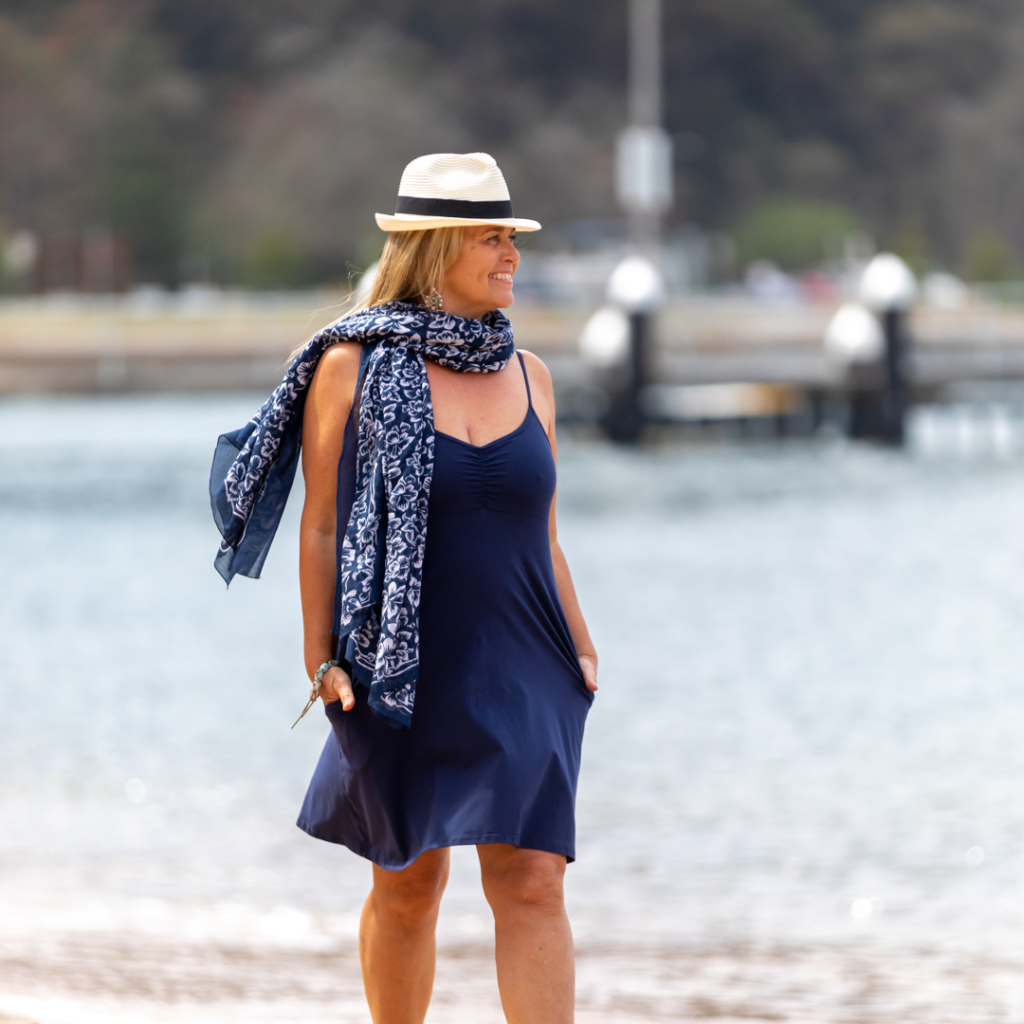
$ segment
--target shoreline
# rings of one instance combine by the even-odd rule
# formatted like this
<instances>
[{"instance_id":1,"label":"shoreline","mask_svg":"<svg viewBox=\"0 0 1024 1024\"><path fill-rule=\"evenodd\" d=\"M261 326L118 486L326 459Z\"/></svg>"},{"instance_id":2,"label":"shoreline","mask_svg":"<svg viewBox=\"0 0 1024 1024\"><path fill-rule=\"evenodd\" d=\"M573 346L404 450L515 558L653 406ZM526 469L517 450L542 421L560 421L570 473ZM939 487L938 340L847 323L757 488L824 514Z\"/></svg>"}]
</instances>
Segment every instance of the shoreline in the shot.
<instances>
[{"instance_id":1,"label":"shoreline","mask_svg":"<svg viewBox=\"0 0 1024 1024\"><path fill-rule=\"evenodd\" d=\"M689 1020L714 1020L719 1024L782 1021L804 1024L840 1024L854 1018L863 1024L890 1024L894 1020L914 1020L916 1024L964 1024L973 1020L1011 1024L1021 1019L1021 1000L1012 981L1024 970L1024 957L940 949L897 949L881 943L763 944L725 941L642 947L581 943L577 951L577 1024L661 1024ZM349 1024L369 1024L354 941L338 952L141 941L140 935L79 935L26 942L0 944L0 1024L300 1024L342 1020ZM490 941L441 945L430 1024L498 1024L502 1022Z\"/></svg>"}]
</instances>

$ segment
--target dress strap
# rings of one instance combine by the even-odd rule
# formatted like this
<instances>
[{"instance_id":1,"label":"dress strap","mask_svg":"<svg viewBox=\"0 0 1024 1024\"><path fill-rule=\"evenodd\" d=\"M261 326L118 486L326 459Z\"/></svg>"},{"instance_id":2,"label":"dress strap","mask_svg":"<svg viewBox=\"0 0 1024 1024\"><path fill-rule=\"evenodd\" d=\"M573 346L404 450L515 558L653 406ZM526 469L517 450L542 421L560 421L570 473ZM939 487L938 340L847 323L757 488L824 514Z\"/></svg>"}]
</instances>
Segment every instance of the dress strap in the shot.
<instances>
[{"instance_id":1,"label":"dress strap","mask_svg":"<svg viewBox=\"0 0 1024 1024\"><path fill-rule=\"evenodd\" d=\"M526 387L528 399L528 410L532 409L532 397L527 373L521 352L516 351L522 370Z\"/></svg>"}]
</instances>

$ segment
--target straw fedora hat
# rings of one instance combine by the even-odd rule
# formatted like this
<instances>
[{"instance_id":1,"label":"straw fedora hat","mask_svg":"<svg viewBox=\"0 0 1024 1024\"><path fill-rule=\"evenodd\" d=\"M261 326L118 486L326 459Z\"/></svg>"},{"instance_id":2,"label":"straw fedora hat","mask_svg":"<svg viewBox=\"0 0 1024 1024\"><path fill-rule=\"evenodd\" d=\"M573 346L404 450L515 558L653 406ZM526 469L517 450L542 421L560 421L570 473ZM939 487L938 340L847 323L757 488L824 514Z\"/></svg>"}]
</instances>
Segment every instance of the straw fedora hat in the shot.
<instances>
[{"instance_id":1,"label":"straw fedora hat","mask_svg":"<svg viewBox=\"0 0 1024 1024\"><path fill-rule=\"evenodd\" d=\"M414 159L406 167L402 176L394 215L376 213L376 222L381 229L388 232L422 230L463 225L501 225L524 231L538 231L542 226L536 221L515 217L505 180L493 157L485 153L465 154L431 154Z\"/></svg>"}]
</instances>

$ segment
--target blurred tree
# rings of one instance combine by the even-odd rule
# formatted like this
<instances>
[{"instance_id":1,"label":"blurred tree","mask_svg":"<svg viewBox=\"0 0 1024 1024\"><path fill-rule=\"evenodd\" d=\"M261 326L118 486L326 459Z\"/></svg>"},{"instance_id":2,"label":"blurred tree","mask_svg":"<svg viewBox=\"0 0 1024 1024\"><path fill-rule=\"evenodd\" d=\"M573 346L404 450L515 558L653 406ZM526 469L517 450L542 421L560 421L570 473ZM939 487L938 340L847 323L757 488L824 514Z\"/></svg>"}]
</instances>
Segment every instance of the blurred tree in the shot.
<instances>
[{"instance_id":1,"label":"blurred tree","mask_svg":"<svg viewBox=\"0 0 1024 1024\"><path fill-rule=\"evenodd\" d=\"M82 164L90 159L96 119L90 104L97 92L88 76L78 76L54 48L21 29L17 23L0 15L0 216L15 230L30 228L45 234L68 232L82 223L87 213L87 184L83 181Z\"/></svg>"},{"instance_id":2,"label":"blurred tree","mask_svg":"<svg viewBox=\"0 0 1024 1024\"><path fill-rule=\"evenodd\" d=\"M260 236L244 262L243 282L251 288L276 290L294 288L307 282L304 250L294 237L282 231L272 231Z\"/></svg>"},{"instance_id":3,"label":"blurred tree","mask_svg":"<svg viewBox=\"0 0 1024 1024\"><path fill-rule=\"evenodd\" d=\"M174 283L195 182L194 152L205 114L201 86L170 64L160 40L146 29L142 12L112 0L56 6L42 36L31 36L9 19L0 18L0 210L13 227L35 230L44 238L80 237L96 225L110 225L130 240L137 272L142 279Z\"/></svg>"},{"instance_id":4,"label":"blurred tree","mask_svg":"<svg viewBox=\"0 0 1024 1024\"><path fill-rule=\"evenodd\" d=\"M861 229L854 214L837 204L780 197L770 197L762 202L737 228L734 234L737 260L741 268L756 260L769 260L785 270L794 271L814 267L828 257L836 257L841 253L844 240Z\"/></svg>"},{"instance_id":5,"label":"blurred tree","mask_svg":"<svg viewBox=\"0 0 1024 1024\"><path fill-rule=\"evenodd\" d=\"M97 204L111 225L131 240L136 274L142 280L162 281L175 285L188 228L189 200L188 156L197 114L201 107L201 92L194 82L170 68L158 39L138 32L125 37L112 54L105 73L109 96L96 169Z\"/></svg>"},{"instance_id":6,"label":"blurred tree","mask_svg":"<svg viewBox=\"0 0 1024 1024\"><path fill-rule=\"evenodd\" d=\"M232 0L168 0L154 5L151 20L153 27L162 33L173 46L180 66L187 70L205 73L237 75L250 69L256 42L249 21L240 5Z\"/></svg>"},{"instance_id":7,"label":"blurred tree","mask_svg":"<svg viewBox=\"0 0 1024 1024\"><path fill-rule=\"evenodd\" d=\"M422 50L389 32L373 31L340 51L330 63L293 75L281 87L258 94L234 113L231 151L209 179L199 199L196 232L206 248L218 255L220 266L237 277L269 237L288 237L301 247L308 272L321 279L343 277L347 261L368 248L363 239L370 236L379 248L384 237L374 223L373 212L393 210L398 175L403 164L423 151L465 149L471 142L450 109L455 104L454 85L424 61Z\"/></svg>"},{"instance_id":8,"label":"blurred tree","mask_svg":"<svg viewBox=\"0 0 1024 1024\"><path fill-rule=\"evenodd\" d=\"M107 0L0 0L0 217L45 234L82 231L92 223L115 221L131 233L146 277L173 282L180 266L209 266L240 280L260 238L282 230L302 249L306 273L331 275L370 244L373 208L391 201L402 161L428 147L484 148L503 161L519 207L547 222L614 215L612 141L625 116L626 0L429 0ZM666 125L674 135L700 140L701 158L679 163L675 222L694 222L713 232L732 228L767 197L781 195L845 206L882 239L908 217L918 217L928 249L949 266L957 263L977 223L999 223L1015 246L1024 247L1024 186L1015 186L1024 130L1014 119L1024 65L1024 14L1009 0L689 0L665 5ZM392 44L361 52L365 40L386 39ZM985 155L980 170L969 162L972 150Z\"/></svg>"},{"instance_id":9,"label":"blurred tree","mask_svg":"<svg viewBox=\"0 0 1024 1024\"><path fill-rule=\"evenodd\" d=\"M1019 100L1024 90L1024 15L1007 37L1007 70L994 89L974 99L955 103L945 111L939 127L938 156L935 166L936 222L950 266L960 265L979 225L996 225L1013 250L1024 253L1024 150L1024 107Z\"/></svg>"},{"instance_id":10,"label":"blurred tree","mask_svg":"<svg viewBox=\"0 0 1024 1024\"><path fill-rule=\"evenodd\" d=\"M990 283L1019 279L1023 270L1020 257L1008 244L1000 231L990 223L977 227L968 242L961 274L969 281Z\"/></svg>"},{"instance_id":11,"label":"blurred tree","mask_svg":"<svg viewBox=\"0 0 1024 1024\"><path fill-rule=\"evenodd\" d=\"M925 212L928 234L935 231L934 205L942 200L935 192L934 168L937 157L941 116L951 101L977 96L993 83L1002 65L1005 50L999 35L1001 4L975 0L969 3L943 3L932 0L910 0L877 5L864 20L853 54L857 64L850 98L857 139L865 156L858 201L880 233L910 211L921 209L923 201L933 206Z\"/></svg>"},{"instance_id":12,"label":"blurred tree","mask_svg":"<svg viewBox=\"0 0 1024 1024\"><path fill-rule=\"evenodd\" d=\"M925 229L923 219L919 213L904 216L900 221L899 228L892 236L888 247L906 262L916 274L920 275L933 268L935 262Z\"/></svg>"}]
</instances>

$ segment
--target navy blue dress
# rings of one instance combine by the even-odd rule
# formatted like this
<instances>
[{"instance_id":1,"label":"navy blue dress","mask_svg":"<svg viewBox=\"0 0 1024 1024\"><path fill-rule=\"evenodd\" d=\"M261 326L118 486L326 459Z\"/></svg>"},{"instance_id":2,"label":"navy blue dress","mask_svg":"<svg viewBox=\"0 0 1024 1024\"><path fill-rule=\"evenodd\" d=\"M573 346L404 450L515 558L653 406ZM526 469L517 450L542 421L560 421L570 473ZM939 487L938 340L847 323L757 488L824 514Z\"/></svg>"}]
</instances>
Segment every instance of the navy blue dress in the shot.
<instances>
[{"instance_id":1,"label":"navy blue dress","mask_svg":"<svg viewBox=\"0 0 1024 1024\"><path fill-rule=\"evenodd\" d=\"M398 730L375 716L368 706L366 687L356 687L356 706L346 713L336 701L325 708L332 729L308 789L297 825L312 836L344 845L388 870L409 866L425 849L498 842L575 857L574 805L584 724L593 696L586 687L554 580L547 522L557 476L548 437L532 406L527 380L528 410L518 429L482 447L436 431L435 463L430 495L420 617L420 668L411 728Z\"/></svg>"}]
</instances>

